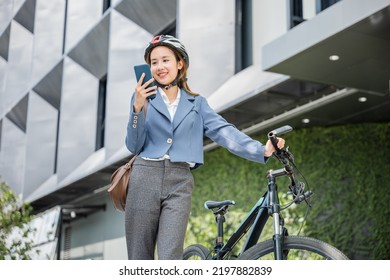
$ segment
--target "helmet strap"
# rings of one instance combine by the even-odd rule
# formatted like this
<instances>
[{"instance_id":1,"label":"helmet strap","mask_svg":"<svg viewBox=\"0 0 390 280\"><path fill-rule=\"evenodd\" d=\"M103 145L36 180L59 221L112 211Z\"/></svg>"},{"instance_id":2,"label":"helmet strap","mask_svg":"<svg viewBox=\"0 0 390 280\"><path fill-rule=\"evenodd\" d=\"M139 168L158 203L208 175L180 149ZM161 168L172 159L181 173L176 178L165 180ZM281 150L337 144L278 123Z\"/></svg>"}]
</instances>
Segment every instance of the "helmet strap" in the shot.
<instances>
[{"instance_id":1,"label":"helmet strap","mask_svg":"<svg viewBox=\"0 0 390 280\"><path fill-rule=\"evenodd\" d=\"M178 84L179 74L178 72L178 74L174 81L171 83L167 85L160 84L157 80L155 80L155 84L159 87L166 89L164 90L168 90L172 87L177 85Z\"/></svg>"}]
</instances>

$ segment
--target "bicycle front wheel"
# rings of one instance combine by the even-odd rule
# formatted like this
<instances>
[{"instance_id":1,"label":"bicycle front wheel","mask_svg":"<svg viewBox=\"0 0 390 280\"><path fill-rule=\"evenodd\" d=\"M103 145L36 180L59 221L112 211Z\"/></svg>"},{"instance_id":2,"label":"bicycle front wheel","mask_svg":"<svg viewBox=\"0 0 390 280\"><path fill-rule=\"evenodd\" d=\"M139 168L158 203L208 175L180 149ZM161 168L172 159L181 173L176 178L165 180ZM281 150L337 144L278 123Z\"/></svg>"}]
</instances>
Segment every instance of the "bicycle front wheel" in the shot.
<instances>
[{"instance_id":1,"label":"bicycle front wheel","mask_svg":"<svg viewBox=\"0 0 390 280\"><path fill-rule=\"evenodd\" d=\"M346 260L349 258L336 248L322 241L308 237L300 236L287 236L284 238L283 251L284 259L295 260ZM247 250L240 255L238 259L243 260L256 260L260 259L269 260L274 260L274 245L273 240L268 240L257 244Z\"/></svg>"},{"instance_id":2,"label":"bicycle front wheel","mask_svg":"<svg viewBox=\"0 0 390 280\"><path fill-rule=\"evenodd\" d=\"M195 245L190 245L190 246L184 249L183 256L183 260L207 260L210 255L210 251L204 246L200 244L193 244Z\"/></svg>"}]
</instances>

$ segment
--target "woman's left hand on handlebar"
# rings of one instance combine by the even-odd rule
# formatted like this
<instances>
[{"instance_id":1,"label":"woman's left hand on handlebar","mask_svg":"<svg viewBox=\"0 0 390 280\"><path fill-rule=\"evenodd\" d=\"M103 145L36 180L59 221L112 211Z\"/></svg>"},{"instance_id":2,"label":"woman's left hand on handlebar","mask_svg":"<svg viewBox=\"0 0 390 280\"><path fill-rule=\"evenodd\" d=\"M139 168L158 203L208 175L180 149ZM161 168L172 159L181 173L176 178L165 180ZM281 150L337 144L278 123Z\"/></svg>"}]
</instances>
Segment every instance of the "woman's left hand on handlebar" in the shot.
<instances>
[{"instance_id":1,"label":"woman's left hand on handlebar","mask_svg":"<svg viewBox=\"0 0 390 280\"><path fill-rule=\"evenodd\" d=\"M265 147L264 156L267 157L271 157L272 155L276 150L273 145L271 141L269 139L266 143ZM285 144L285 140L282 138L277 137L278 140L277 145L279 149L283 148Z\"/></svg>"}]
</instances>

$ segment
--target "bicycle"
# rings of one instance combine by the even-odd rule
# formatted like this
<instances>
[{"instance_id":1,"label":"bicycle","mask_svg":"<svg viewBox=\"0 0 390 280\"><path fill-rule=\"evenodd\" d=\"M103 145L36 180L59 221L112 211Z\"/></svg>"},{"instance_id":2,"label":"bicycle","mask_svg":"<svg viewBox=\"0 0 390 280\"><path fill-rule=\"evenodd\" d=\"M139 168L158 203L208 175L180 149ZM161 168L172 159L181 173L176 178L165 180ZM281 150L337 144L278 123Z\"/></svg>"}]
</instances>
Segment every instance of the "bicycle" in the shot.
<instances>
[{"instance_id":1,"label":"bicycle","mask_svg":"<svg viewBox=\"0 0 390 280\"><path fill-rule=\"evenodd\" d=\"M212 210L215 216L217 227L217 236L212 250L207 249L206 247L200 244L194 244L184 249L183 260L195 259L206 260L206 259L217 260L230 259L232 256L232 251L240 240L249 232L241 251L237 257L240 260L269 259L281 260L288 259L317 259L344 260L349 259L340 250L329 244L313 238L304 236L290 236L280 213L294 203L297 204L304 202L310 207L310 198L313 194L311 190L305 191L305 183L298 181L295 175L294 168L299 170L295 164L293 155L287 148L279 149L277 146L277 137L292 130L291 126L286 125L268 133L268 137L271 141L276 150L273 155L284 167L276 170L271 169L267 171L267 190L264 194L253 207L226 243L223 240L225 216L231 206L235 205L234 200L214 201L206 201L204 205L206 209ZM286 176L289 178L289 192L294 199L282 209L280 204L278 188L276 182L276 178ZM273 219L273 238L259 243L258 242L266 223L271 216Z\"/></svg>"}]
</instances>

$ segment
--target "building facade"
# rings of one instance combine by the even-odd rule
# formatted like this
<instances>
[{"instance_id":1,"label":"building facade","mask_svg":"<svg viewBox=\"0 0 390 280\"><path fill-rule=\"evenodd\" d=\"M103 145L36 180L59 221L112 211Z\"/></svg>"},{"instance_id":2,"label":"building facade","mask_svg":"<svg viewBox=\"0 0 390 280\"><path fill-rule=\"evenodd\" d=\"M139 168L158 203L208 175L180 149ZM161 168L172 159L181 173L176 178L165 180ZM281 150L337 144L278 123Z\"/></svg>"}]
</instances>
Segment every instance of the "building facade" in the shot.
<instances>
[{"instance_id":1,"label":"building facade","mask_svg":"<svg viewBox=\"0 0 390 280\"><path fill-rule=\"evenodd\" d=\"M44 251L38 258L65 259L126 259L124 232L124 216L113 209L106 191L111 173L125 161L129 154L124 145L131 96L136 83L133 66L144 63L143 54L147 42L156 34L171 34L181 39L190 55L189 84L193 90L206 97L215 110L246 133L265 132L288 121L293 127L322 126L343 123L389 120L390 36L390 0L185 0L0 0L0 176L15 192L32 204L39 217L35 222L38 229L37 245ZM205 152L216 145L205 140Z\"/></svg>"}]
</instances>

